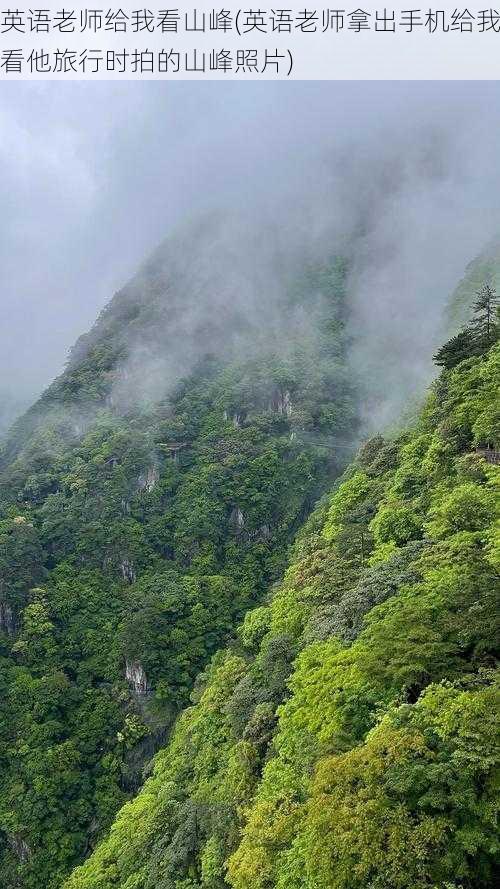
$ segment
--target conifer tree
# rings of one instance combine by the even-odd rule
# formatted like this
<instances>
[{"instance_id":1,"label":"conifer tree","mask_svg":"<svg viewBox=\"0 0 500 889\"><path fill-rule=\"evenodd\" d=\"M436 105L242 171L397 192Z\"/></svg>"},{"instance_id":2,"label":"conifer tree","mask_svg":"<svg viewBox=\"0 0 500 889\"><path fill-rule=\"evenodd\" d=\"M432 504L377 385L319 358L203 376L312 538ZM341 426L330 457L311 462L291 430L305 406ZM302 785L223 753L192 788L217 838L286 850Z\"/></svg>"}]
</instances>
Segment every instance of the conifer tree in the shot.
<instances>
[{"instance_id":1,"label":"conifer tree","mask_svg":"<svg viewBox=\"0 0 500 889\"><path fill-rule=\"evenodd\" d=\"M484 284L482 288L476 294L477 298L473 306L474 317L471 323L471 327L477 340L487 348L495 341L498 333L497 310L499 300L495 290L488 284Z\"/></svg>"},{"instance_id":2,"label":"conifer tree","mask_svg":"<svg viewBox=\"0 0 500 889\"><path fill-rule=\"evenodd\" d=\"M499 334L498 311L498 305L499 301L495 290L488 284L484 284L476 294L476 299L472 307L473 317L468 326L443 345L433 358L435 364L450 370L465 359L483 354L496 340Z\"/></svg>"},{"instance_id":3,"label":"conifer tree","mask_svg":"<svg viewBox=\"0 0 500 889\"><path fill-rule=\"evenodd\" d=\"M433 359L434 363L439 366L444 368L451 369L464 360L475 354L475 341L472 332L467 328L453 337L439 349Z\"/></svg>"}]
</instances>

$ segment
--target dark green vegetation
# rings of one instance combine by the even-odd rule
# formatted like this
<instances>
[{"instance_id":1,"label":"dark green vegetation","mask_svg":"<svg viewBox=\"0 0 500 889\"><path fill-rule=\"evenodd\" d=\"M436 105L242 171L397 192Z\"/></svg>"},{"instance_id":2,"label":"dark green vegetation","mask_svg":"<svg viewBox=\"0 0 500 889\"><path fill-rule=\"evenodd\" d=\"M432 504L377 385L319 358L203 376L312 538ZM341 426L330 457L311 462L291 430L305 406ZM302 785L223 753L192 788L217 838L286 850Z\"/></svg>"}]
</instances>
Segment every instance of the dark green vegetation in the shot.
<instances>
[{"instance_id":1,"label":"dark green vegetation","mask_svg":"<svg viewBox=\"0 0 500 889\"><path fill-rule=\"evenodd\" d=\"M290 542L326 485L344 467L349 451L334 448L338 439L349 442L356 436L353 388L345 368L344 301L345 264L338 260L297 273L274 307L275 315L242 302L229 304L228 317L202 307L203 295L176 269L166 275L160 252L130 285L117 295L91 332L77 343L66 371L14 427L3 445L0 482L0 885L6 889L55 889L106 833L118 809L143 783L143 768L166 739L177 714L188 703L195 678L245 614L283 574ZM258 336L267 323L271 334Z\"/></svg>"},{"instance_id":2,"label":"dark green vegetation","mask_svg":"<svg viewBox=\"0 0 500 889\"><path fill-rule=\"evenodd\" d=\"M497 517L499 468L490 461L500 442L498 397L500 359L492 293L483 290L460 344L450 340L437 355L442 371L415 423L390 440L371 439L311 515L314 504L343 472L357 436L356 394L347 363L346 262L336 259L283 272L279 260L254 273L275 283L254 302L244 269L226 286L208 250L208 263L164 247L114 300L71 354L67 370L17 423L4 441L0 467L0 886L9 889L397 889L487 889L495 883L498 738L496 672L499 550ZM458 292L454 310L465 320L462 303L485 262L471 267Z\"/></svg>"},{"instance_id":3,"label":"dark green vegetation","mask_svg":"<svg viewBox=\"0 0 500 889\"><path fill-rule=\"evenodd\" d=\"M332 889L488 889L497 884L499 843L497 828L499 709L498 673L499 469L489 459L500 444L500 346L492 343L481 355L473 354L440 374L415 422L393 440L370 439L330 496L326 496L299 533L285 579L263 604L247 613L230 646L216 655L196 683L189 706L179 718L169 742L156 758L153 772L136 798L122 808L108 837L66 883L66 889Z\"/></svg>"},{"instance_id":4,"label":"dark green vegetation","mask_svg":"<svg viewBox=\"0 0 500 889\"><path fill-rule=\"evenodd\" d=\"M457 334L441 347L433 360L438 366L450 369L456 366L465 359L473 356L484 354L498 338L499 327L497 315L498 298L495 291L490 284L484 284L477 293L473 308L473 316L471 321Z\"/></svg>"}]
</instances>

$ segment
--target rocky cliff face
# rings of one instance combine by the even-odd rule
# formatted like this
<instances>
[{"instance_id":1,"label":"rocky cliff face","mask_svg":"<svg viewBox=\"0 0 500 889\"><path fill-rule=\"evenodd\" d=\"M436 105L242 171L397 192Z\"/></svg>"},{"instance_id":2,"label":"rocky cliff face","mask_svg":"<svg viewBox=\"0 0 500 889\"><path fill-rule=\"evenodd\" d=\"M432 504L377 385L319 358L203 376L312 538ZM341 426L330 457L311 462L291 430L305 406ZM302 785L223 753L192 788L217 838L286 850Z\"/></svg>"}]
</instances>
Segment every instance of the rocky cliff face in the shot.
<instances>
[{"instance_id":1,"label":"rocky cliff face","mask_svg":"<svg viewBox=\"0 0 500 889\"><path fill-rule=\"evenodd\" d=\"M139 662L127 660L125 666L125 678L130 685L134 693L138 698L142 698L146 696L149 688L147 678L143 666Z\"/></svg>"},{"instance_id":2,"label":"rocky cliff face","mask_svg":"<svg viewBox=\"0 0 500 889\"><path fill-rule=\"evenodd\" d=\"M11 605L6 602L0 601L0 632L2 632L9 636L13 636L14 635L16 623L13 609Z\"/></svg>"}]
</instances>

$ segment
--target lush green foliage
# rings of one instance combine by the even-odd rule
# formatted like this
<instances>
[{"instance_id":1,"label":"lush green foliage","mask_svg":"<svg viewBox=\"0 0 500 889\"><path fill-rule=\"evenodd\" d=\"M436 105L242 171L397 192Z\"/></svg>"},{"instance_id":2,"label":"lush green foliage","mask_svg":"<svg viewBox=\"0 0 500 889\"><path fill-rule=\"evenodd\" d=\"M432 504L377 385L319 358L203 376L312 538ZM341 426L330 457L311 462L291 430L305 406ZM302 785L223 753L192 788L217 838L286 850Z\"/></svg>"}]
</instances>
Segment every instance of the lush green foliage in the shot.
<instances>
[{"instance_id":1,"label":"lush green foliage","mask_svg":"<svg viewBox=\"0 0 500 889\"><path fill-rule=\"evenodd\" d=\"M115 298L92 332L77 344L67 370L17 424L5 442L0 476L0 885L33 889L54 889L105 834L117 810L142 784L144 767L165 740L178 713L187 703L196 677L244 614L283 573L289 543L320 493L346 460L317 442L354 438L354 411L351 384L343 367L344 263L334 260L330 265L308 270L284 300L283 341L254 348L252 331L239 331L239 357L231 349L217 360L206 354L205 339L185 346L194 355L190 372L161 398L137 399L133 359L140 344L147 341L158 376L169 370L157 360L174 345L167 328L180 296L159 279L154 262L149 274ZM297 306L310 317L307 337L292 325Z\"/></svg>"},{"instance_id":2,"label":"lush green foliage","mask_svg":"<svg viewBox=\"0 0 500 889\"><path fill-rule=\"evenodd\" d=\"M438 366L451 369L467 358L487 352L493 343L498 340L500 332L500 324L498 316L498 298L496 292L490 284L486 283L477 291L473 309L473 316L467 326L441 347L433 360Z\"/></svg>"},{"instance_id":3,"label":"lush green foliage","mask_svg":"<svg viewBox=\"0 0 500 889\"><path fill-rule=\"evenodd\" d=\"M500 379L500 348L494 345L486 354L463 361L437 379L415 424L391 443L377 437L366 444L333 493L323 500L299 534L285 579L264 604L248 612L232 645L217 654L196 683L191 705L183 712L141 792L121 810L108 837L64 885L68 889L366 889L488 889L495 883L500 845L497 830L499 748L498 636L499 468L483 459L482 450L500 443L497 402Z\"/></svg>"},{"instance_id":4,"label":"lush green foliage","mask_svg":"<svg viewBox=\"0 0 500 889\"><path fill-rule=\"evenodd\" d=\"M375 437L306 521L313 503L345 466L345 443L356 438L355 397L345 361L345 264L337 260L295 275L279 304L279 331L258 339L236 299L230 318L175 325L186 301L182 270L166 281L160 254L106 309L93 330L76 344L66 371L18 422L4 442L0 471L0 884L18 889L400 889L486 889L494 884L498 845L495 823L498 783L496 654L498 650L498 468L485 459L500 443L498 397L500 353L484 306L477 303L475 328L447 351L448 358L415 424L391 441ZM184 374L165 360L180 331L186 332ZM228 329L237 330L236 347L224 344Z\"/></svg>"}]
</instances>

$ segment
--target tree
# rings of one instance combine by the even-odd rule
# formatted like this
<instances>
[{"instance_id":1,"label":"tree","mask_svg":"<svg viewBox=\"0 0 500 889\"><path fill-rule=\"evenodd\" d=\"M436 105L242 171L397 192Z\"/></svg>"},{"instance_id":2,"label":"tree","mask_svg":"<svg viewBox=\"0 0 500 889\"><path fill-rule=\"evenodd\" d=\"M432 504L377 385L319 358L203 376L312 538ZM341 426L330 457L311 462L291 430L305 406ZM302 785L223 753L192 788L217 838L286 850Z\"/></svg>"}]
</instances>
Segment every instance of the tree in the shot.
<instances>
[{"instance_id":1,"label":"tree","mask_svg":"<svg viewBox=\"0 0 500 889\"><path fill-rule=\"evenodd\" d=\"M475 343L473 335L470 329L466 328L453 337L441 347L433 358L434 363L440 367L450 369L454 367L464 360L471 357L475 354Z\"/></svg>"},{"instance_id":2,"label":"tree","mask_svg":"<svg viewBox=\"0 0 500 889\"><path fill-rule=\"evenodd\" d=\"M482 288L477 292L477 297L473 307L474 317L471 323L471 327L476 338L484 347L489 348L498 336L498 324L496 319L498 303L498 298L494 289L488 284L484 284Z\"/></svg>"},{"instance_id":3,"label":"tree","mask_svg":"<svg viewBox=\"0 0 500 889\"><path fill-rule=\"evenodd\" d=\"M473 311L473 317L469 325L443 345L433 358L434 363L447 369L451 369L464 360L484 353L494 343L498 336L499 325L496 319L498 303L496 292L489 284L484 284L476 294L476 299L472 307Z\"/></svg>"}]
</instances>

